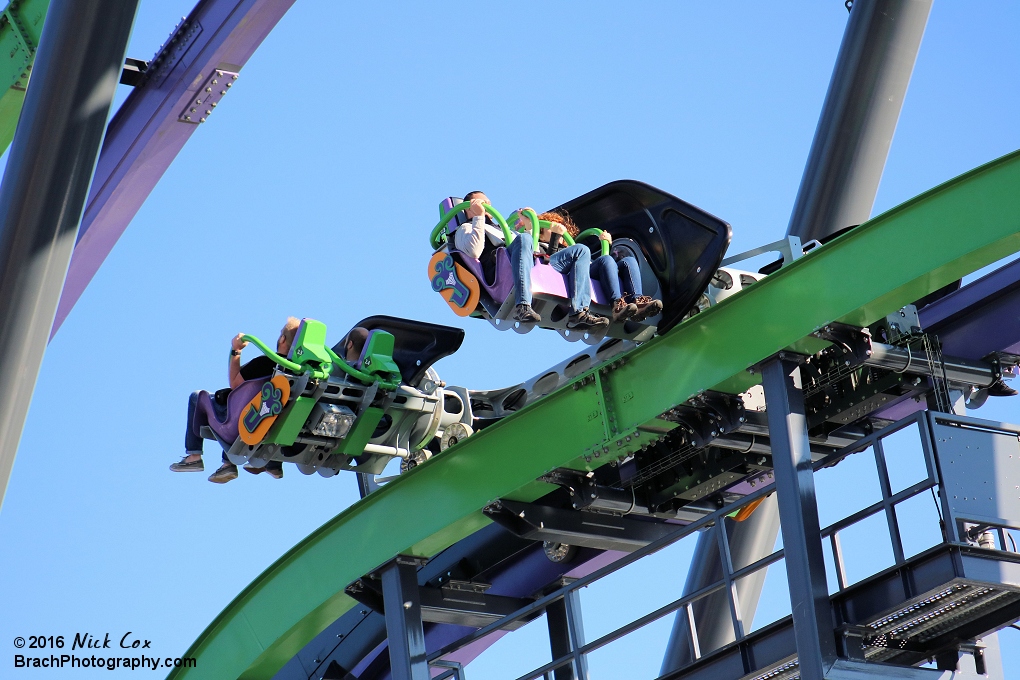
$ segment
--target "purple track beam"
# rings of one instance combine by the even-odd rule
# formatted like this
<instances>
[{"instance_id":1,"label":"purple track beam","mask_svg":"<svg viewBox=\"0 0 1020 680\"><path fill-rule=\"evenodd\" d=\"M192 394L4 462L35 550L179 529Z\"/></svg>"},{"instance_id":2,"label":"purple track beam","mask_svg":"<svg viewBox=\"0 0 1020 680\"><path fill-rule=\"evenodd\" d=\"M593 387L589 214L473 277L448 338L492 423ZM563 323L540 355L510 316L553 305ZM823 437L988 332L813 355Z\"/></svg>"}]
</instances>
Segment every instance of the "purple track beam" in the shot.
<instances>
[{"instance_id":1,"label":"purple track beam","mask_svg":"<svg viewBox=\"0 0 1020 680\"><path fill-rule=\"evenodd\" d=\"M980 359L995 351L1014 353L1020 352L1020 259L998 269L922 309L919 313L923 329L936 333L943 344L943 354L972 359Z\"/></svg>"},{"instance_id":2,"label":"purple track beam","mask_svg":"<svg viewBox=\"0 0 1020 680\"><path fill-rule=\"evenodd\" d=\"M295 0L201 0L152 61L144 82L133 91L109 123L50 336L53 337L138 210L217 99L227 90L228 84L293 4ZM225 76L216 77L219 69Z\"/></svg>"}]
</instances>

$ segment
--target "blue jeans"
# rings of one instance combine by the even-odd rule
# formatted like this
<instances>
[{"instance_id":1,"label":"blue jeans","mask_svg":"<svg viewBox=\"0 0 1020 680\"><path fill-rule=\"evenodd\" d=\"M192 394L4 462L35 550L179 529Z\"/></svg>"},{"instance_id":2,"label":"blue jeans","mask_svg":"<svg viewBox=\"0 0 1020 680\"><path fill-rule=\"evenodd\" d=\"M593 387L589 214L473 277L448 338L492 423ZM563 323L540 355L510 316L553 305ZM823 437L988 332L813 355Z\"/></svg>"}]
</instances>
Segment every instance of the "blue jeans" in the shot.
<instances>
[{"instance_id":1,"label":"blue jeans","mask_svg":"<svg viewBox=\"0 0 1020 680\"><path fill-rule=\"evenodd\" d=\"M511 242L508 250L514 279L515 304L531 304L532 300L531 279L531 272L534 262L534 246L532 238L520 235Z\"/></svg>"},{"instance_id":2,"label":"blue jeans","mask_svg":"<svg viewBox=\"0 0 1020 680\"><path fill-rule=\"evenodd\" d=\"M558 251L551 256L549 264L559 273L568 277L568 292L570 296L571 313L575 313L588 307L590 303L590 282L589 273L591 266L590 252L586 246L576 244ZM534 262L534 246L531 238L525 235L516 238L510 245L509 252L514 279L515 300L516 304L532 304L531 272Z\"/></svg>"},{"instance_id":3,"label":"blue jeans","mask_svg":"<svg viewBox=\"0 0 1020 680\"><path fill-rule=\"evenodd\" d=\"M618 261L613 259L611 255L604 255L595 259L590 266L590 275L600 283L604 292L614 301L626 295L638 296L642 295L642 288L640 267L636 259L632 256L623 257Z\"/></svg>"},{"instance_id":4,"label":"blue jeans","mask_svg":"<svg viewBox=\"0 0 1020 680\"><path fill-rule=\"evenodd\" d=\"M199 391L195 391L189 396L185 440L185 448L186 452L202 453L204 441L197 431L195 424L195 418L197 410ZM221 458L224 463L228 462L225 452L221 454Z\"/></svg>"}]
</instances>

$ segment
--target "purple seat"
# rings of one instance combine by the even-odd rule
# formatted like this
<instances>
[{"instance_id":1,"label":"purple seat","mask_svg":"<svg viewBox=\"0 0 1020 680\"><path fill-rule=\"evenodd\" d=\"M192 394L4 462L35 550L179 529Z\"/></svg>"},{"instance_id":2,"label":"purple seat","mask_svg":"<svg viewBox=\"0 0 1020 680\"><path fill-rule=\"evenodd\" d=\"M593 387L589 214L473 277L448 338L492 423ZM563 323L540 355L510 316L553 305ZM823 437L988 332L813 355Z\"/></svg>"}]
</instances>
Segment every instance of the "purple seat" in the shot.
<instances>
[{"instance_id":1,"label":"purple seat","mask_svg":"<svg viewBox=\"0 0 1020 680\"><path fill-rule=\"evenodd\" d=\"M506 247L498 247L493 254L495 261L495 276L493 282L489 282L479 261L453 248L453 235L457 228L466 221L465 213L459 213L447 225L448 248L458 262L474 275L479 281L481 286L497 305L501 304L513 290L514 284L510 261ZM532 272L532 293L547 294L569 299L567 288L567 279L548 265L541 264L537 260ZM591 280L592 302L608 306L610 302L597 281ZM444 215L462 200L454 197L449 197L439 204Z\"/></svg>"},{"instance_id":2,"label":"purple seat","mask_svg":"<svg viewBox=\"0 0 1020 680\"><path fill-rule=\"evenodd\" d=\"M484 273L484 269L480 262L455 249L454 242L454 234L458 227L468 221L465 212L460 212L447 224L447 240L449 252L454 255L455 260L473 274L478 280L482 288L492 299L497 305L502 303L507 297L513 288L513 283L509 257L504 246L497 247L491 255L494 259L494 279L490 282ZM441 214L444 215L463 200L455 197L448 197L441 202L440 206Z\"/></svg>"},{"instance_id":3,"label":"purple seat","mask_svg":"<svg viewBox=\"0 0 1020 680\"><path fill-rule=\"evenodd\" d=\"M455 260L473 274L478 280L482 288L493 300L497 305L502 303L508 296L513 288L513 279L509 257L505 247L497 247L492 255L495 261L495 269L494 280L490 283L487 279L480 261L470 257L460 251L454 250L449 251L454 255Z\"/></svg>"},{"instance_id":4,"label":"purple seat","mask_svg":"<svg viewBox=\"0 0 1020 680\"><path fill-rule=\"evenodd\" d=\"M567 278L549 265L536 263L532 269L531 280L533 294L546 294L569 299L570 295L567 289ZM610 302L604 294L598 281L591 279L591 293L593 302L609 306Z\"/></svg>"},{"instance_id":5,"label":"purple seat","mask_svg":"<svg viewBox=\"0 0 1020 680\"><path fill-rule=\"evenodd\" d=\"M229 444L233 443L238 437L238 422L241 412L245 407L261 390L265 382L270 378L264 377L246 381L229 393L225 407L218 406L210 394L205 391L200 392L193 426L197 434L201 434L201 427L208 425L220 440Z\"/></svg>"}]
</instances>

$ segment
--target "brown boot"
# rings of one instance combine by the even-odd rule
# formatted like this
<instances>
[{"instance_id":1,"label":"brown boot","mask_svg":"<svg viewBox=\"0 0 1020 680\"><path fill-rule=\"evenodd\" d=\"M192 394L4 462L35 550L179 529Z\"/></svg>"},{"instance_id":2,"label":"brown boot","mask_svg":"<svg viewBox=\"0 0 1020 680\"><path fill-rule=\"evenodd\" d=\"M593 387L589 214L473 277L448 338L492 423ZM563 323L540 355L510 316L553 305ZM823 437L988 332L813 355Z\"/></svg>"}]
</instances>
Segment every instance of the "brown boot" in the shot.
<instances>
[{"instance_id":1,"label":"brown boot","mask_svg":"<svg viewBox=\"0 0 1020 680\"><path fill-rule=\"evenodd\" d=\"M612 322L615 323L624 321L632 317L639 312L636 304L632 303L628 303L622 298L618 298L613 302L612 311Z\"/></svg>"},{"instance_id":2,"label":"brown boot","mask_svg":"<svg viewBox=\"0 0 1020 680\"><path fill-rule=\"evenodd\" d=\"M654 316L661 312L663 307L662 302L645 295L634 296L634 301L637 311L633 318L634 321L641 321Z\"/></svg>"}]
</instances>

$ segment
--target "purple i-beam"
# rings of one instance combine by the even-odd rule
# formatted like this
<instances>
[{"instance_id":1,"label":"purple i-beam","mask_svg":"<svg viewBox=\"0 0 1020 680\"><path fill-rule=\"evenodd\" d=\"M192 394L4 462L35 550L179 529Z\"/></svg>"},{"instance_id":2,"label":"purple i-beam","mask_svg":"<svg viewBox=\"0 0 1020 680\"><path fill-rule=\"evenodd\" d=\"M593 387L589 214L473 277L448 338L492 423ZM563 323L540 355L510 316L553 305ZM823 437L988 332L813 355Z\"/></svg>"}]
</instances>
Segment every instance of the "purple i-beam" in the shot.
<instances>
[{"instance_id":1,"label":"purple i-beam","mask_svg":"<svg viewBox=\"0 0 1020 680\"><path fill-rule=\"evenodd\" d=\"M84 212L65 283L50 334L52 338L146 198L193 133L231 85L238 72L294 2L294 0L201 0L154 58L142 84L133 91L110 122Z\"/></svg>"}]
</instances>

